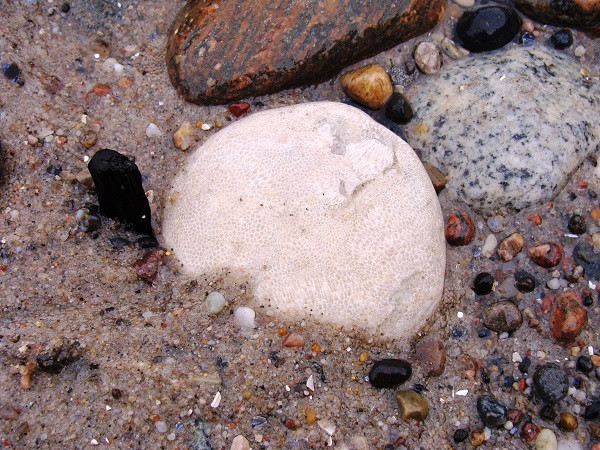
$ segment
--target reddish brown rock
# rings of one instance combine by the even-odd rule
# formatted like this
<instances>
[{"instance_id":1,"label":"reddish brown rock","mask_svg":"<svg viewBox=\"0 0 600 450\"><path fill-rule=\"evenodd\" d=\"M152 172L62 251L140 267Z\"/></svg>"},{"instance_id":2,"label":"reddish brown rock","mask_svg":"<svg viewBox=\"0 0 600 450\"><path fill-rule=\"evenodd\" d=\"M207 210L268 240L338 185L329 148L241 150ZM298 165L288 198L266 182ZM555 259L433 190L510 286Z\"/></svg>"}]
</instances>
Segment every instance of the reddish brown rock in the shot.
<instances>
[{"instance_id":1,"label":"reddish brown rock","mask_svg":"<svg viewBox=\"0 0 600 450\"><path fill-rule=\"evenodd\" d=\"M532 442L536 439L539 432L539 431L538 427L531 422L526 422L523 426L521 430L521 435L524 441L527 442Z\"/></svg>"},{"instance_id":2,"label":"reddish brown rock","mask_svg":"<svg viewBox=\"0 0 600 450\"><path fill-rule=\"evenodd\" d=\"M564 342L569 342L576 338L582 331L587 321L587 310L582 306L580 296L572 292L566 292L559 297L553 310L550 322L552 333L555 339Z\"/></svg>"},{"instance_id":3,"label":"reddish brown rock","mask_svg":"<svg viewBox=\"0 0 600 450\"><path fill-rule=\"evenodd\" d=\"M532 18L540 22L553 25L571 27L598 32L600 29L600 0L512 0L516 7Z\"/></svg>"},{"instance_id":4,"label":"reddish brown rock","mask_svg":"<svg viewBox=\"0 0 600 450\"><path fill-rule=\"evenodd\" d=\"M446 222L445 235L446 241L452 246L459 246L466 245L470 243L475 233L475 225L474 221L468 213L464 210L460 210L456 213L450 214Z\"/></svg>"},{"instance_id":5,"label":"reddish brown rock","mask_svg":"<svg viewBox=\"0 0 600 450\"><path fill-rule=\"evenodd\" d=\"M178 13L170 29L167 47L167 63L170 80L187 101L203 104L222 104L253 96L268 94L294 87L309 85L327 80L348 66L428 31L440 21L444 13L444 0L399 0L392 2L377 0L366 2L351 0L251 0L190 0Z\"/></svg>"},{"instance_id":6,"label":"reddish brown rock","mask_svg":"<svg viewBox=\"0 0 600 450\"><path fill-rule=\"evenodd\" d=\"M521 250L523 246L524 241L522 236L518 233L514 233L502 241L498 248L498 253L502 260L508 262L512 260Z\"/></svg>"},{"instance_id":7,"label":"reddish brown rock","mask_svg":"<svg viewBox=\"0 0 600 450\"><path fill-rule=\"evenodd\" d=\"M303 337L299 334L294 332L290 333L289 333L283 341L283 345L286 347L302 347L305 345L305 341Z\"/></svg>"},{"instance_id":8,"label":"reddish brown rock","mask_svg":"<svg viewBox=\"0 0 600 450\"><path fill-rule=\"evenodd\" d=\"M552 268L559 264L563 256L562 246L558 243L554 242L548 242L546 243L542 243L536 246L529 248L529 254L535 264L545 268Z\"/></svg>"},{"instance_id":9,"label":"reddish brown rock","mask_svg":"<svg viewBox=\"0 0 600 450\"><path fill-rule=\"evenodd\" d=\"M134 263L134 267L138 276L151 284L156 278L159 269L163 262L164 256L164 250L156 249L148 252L140 259Z\"/></svg>"},{"instance_id":10,"label":"reddish brown rock","mask_svg":"<svg viewBox=\"0 0 600 450\"><path fill-rule=\"evenodd\" d=\"M516 427L520 424L524 417L524 413L520 410L516 409L510 409L508 412L508 418Z\"/></svg>"},{"instance_id":11,"label":"reddish brown rock","mask_svg":"<svg viewBox=\"0 0 600 450\"><path fill-rule=\"evenodd\" d=\"M246 102L242 102L238 103L234 103L232 104L228 107L228 111L237 118L246 113L250 108L250 104Z\"/></svg>"},{"instance_id":12,"label":"reddish brown rock","mask_svg":"<svg viewBox=\"0 0 600 450\"><path fill-rule=\"evenodd\" d=\"M446 360L446 353L444 345L440 341L433 339L425 339L420 341L415 348L415 357L420 364L426 369L427 376L434 377L441 375L444 371Z\"/></svg>"}]
</instances>

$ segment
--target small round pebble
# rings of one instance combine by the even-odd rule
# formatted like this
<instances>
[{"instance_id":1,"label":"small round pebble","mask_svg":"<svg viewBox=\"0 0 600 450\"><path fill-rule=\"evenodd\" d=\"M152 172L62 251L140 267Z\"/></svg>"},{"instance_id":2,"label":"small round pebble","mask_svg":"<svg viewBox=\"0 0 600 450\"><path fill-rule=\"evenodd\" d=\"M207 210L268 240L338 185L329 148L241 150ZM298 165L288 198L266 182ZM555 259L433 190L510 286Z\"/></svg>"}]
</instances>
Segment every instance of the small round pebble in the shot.
<instances>
[{"instance_id":1,"label":"small round pebble","mask_svg":"<svg viewBox=\"0 0 600 450\"><path fill-rule=\"evenodd\" d=\"M589 374L594 369L594 365L591 360L588 356L582 355L577 358L576 365L577 370L578 370L587 374Z\"/></svg>"},{"instance_id":2,"label":"small round pebble","mask_svg":"<svg viewBox=\"0 0 600 450\"><path fill-rule=\"evenodd\" d=\"M403 125L409 123L412 119L414 114L411 106L407 99L400 93L396 92L392 94L386 106L386 117L396 123Z\"/></svg>"},{"instance_id":3,"label":"small round pebble","mask_svg":"<svg viewBox=\"0 0 600 450\"><path fill-rule=\"evenodd\" d=\"M253 309L248 307L240 307L235 310L234 315L234 321L237 326L243 329L251 329L256 327L255 318L255 313Z\"/></svg>"},{"instance_id":4,"label":"small round pebble","mask_svg":"<svg viewBox=\"0 0 600 450\"><path fill-rule=\"evenodd\" d=\"M440 49L432 42L420 42L415 48L413 55L417 66L422 73L429 74L437 73L441 69L443 58Z\"/></svg>"},{"instance_id":5,"label":"small round pebble","mask_svg":"<svg viewBox=\"0 0 600 450\"><path fill-rule=\"evenodd\" d=\"M484 314L484 323L487 328L498 333L508 332L509 333L518 329L523 322L523 317L518 307L510 301L500 301L488 306Z\"/></svg>"},{"instance_id":6,"label":"small round pebble","mask_svg":"<svg viewBox=\"0 0 600 450\"><path fill-rule=\"evenodd\" d=\"M539 432L538 427L531 422L525 422L521 430L521 435L523 439L527 442L533 442L536 438Z\"/></svg>"},{"instance_id":7,"label":"small round pebble","mask_svg":"<svg viewBox=\"0 0 600 450\"><path fill-rule=\"evenodd\" d=\"M536 284L534 278L528 275L525 275L518 277L515 274L516 281L515 285L518 290L523 293L527 293L532 292L535 288Z\"/></svg>"},{"instance_id":8,"label":"small round pebble","mask_svg":"<svg viewBox=\"0 0 600 450\"><path fill-rule=\"evenodd\" d=\"M467 429L456 429L453 435L453 439L456 443L460 443L464 441L469 437L469 433Z\"/></svg>"},{"instance_id":9,"label":"small round pebble","mask_svg":"<svg viewBox=\"0 0 600 450\"><path fill-rule=\"evenodd\" d=\"M556 411L552 405L546 404L541 409L539 413L540 417L545 420L548 421L553 421L557 416L557 415Z\"/></svg>"},{"instance_id":10,"label":"small round pebble","mask_svg":"<svg viewBox=\"0 0 600 450\"><path fill-rule=\"evenodd\" d=\"M556 290L560 288L560 282L557 278L553 278L549 280L546 285L551 290Z\"/></svg>"},{"instance_id":11,"label":"small round pebble","mask_svg":"<svg viewBox=\"0 0 600 450\"><path fill-rule=\"evenodd\" d=\"M412 374L412 367L407 361L399 359L393 359L383 359L375 362L368 375L369 381L371 385L377 388L390 388L398 386L402 384L408 380Z\"/></svg>"},{"instance_id":12,"label":"small round pebble","mask_svg":"<svg viewBox=\"0 0 600 450\"><path fill-rule=\"evenodd\" d=\"M156 421L155 424L156 430L160 433L166 433L167 429L167 426L165 422L163 421Z\"/></svg>"},{"instance_id":13,"label":"small round pebble","mask_svg":"<svg viewBox=\"0 0 600 450\"><path fill-rule=\"evenodd\" d=\"M495 50L502 47L514 39L521 27L522 22L518 14L514 9L497 6L486 6L473 11L469 11L463 14L456 25L456 33L465 48L473 52L479 52Z\"/></svg>"},{"instance_id":14,"label":"small round pebble","mask_svg":"<svg viewBox=\"0 0 600 450\"><path fill-rule=\"evenodd\" d=\"M578 427L578 422L574 415L568 412L562 412L560 415L560 419L559 426L564 430L569 431L573 431L577 429Z\"/></svg>"},{"instance_id":15,"label":"small round pebble","mask_svg":"<svg viewBox=\"0 0 600 450\"><path fill-rule=\"evenodd\" d=\"M554 48L558 50L563 50L569 47L573 44L573 35L571 31L567 29L562 30L558 31L551 36L551 42Z\"/></svg>"},{"instance_id":16,"label":"small round pebble","mask_svg":"<svg viewBox=\"0 0 600 450\"><path fill-rule=\"evenodd\" d=\"M557 439L555 434L552 430L548 429L542 429L537 436L535 443L535 450L558 450L558 444Z\"/></svg>"},{"instance_id":17,"label":"small round pebble","mask_svg":"<svg viewBox=\"0 0 600 450\"><path fill-rule=\"evenodd\" d=\"M224 309L227 303L223 294L219 292L210 292L206 298L206 303L207 309L210 314L217 314Z\"/></svg>"},{"instance_id":18,"label":"small round pebble","mask_svg":"<svg viewBox=\"0 0 600 450\"><path fill-rule=\"evenodd\" d=\"M250 450L250 444L248 440L243 436L242 435L238 435L233 439L232 444L230 448L230 450Z\"/></svg>"},{"instance_id":19,"label":"small round pebble","mask_svg":"<svg viewBox=\"0 0 600 450\"><path fill-rule=\"evenodd\" d=\"M482 421L487 427L496 428L503 426L508 419L508 410L499 400L492 396L484 395L486 396L479 397L477 403L477 410Z\"/></svg>"},{"instance_id":20,"label":"small round pebble","mask_svg":"<svg viewBox=\"0 0 600 450\"><path fill-rule=\"evenodd\" d=\"M529 248L528 253L536 265L545 268L551 268L557 266L563 258L563 250L561 244L554 242L545 242Z\"/></svg>"},{"instance_id":21,"label":"small round pebble","mask_svg":"<svg viewBox=\"0 0 600 450\"><path fill-rule=\"evenodd\" d=\"M533 378L533 382L537 395L545 402L551 404L555 404L567 396L569 387L568 378L564 370L556 363L547 363L537 368L534 373Z\"/></svg>"},{"instance_id":22,"label":"small round pebble","mask_svg":"<svg viewBox=\"0 0 600 450\"><path fill-rule=\"evenodd\" d=\"M448 217L445 230L445 238L449 245L454 246L461 246L469 244L473 238L475 233L475 223L471 216L464 210L460 210L455 213L451 213Z\"/></svg>"},{"instance_id":23,"label":"small round pebble","mask_svg":"<svg viewBox=\"0 0 600 450\"><path fill-rule=\"evenodd\" d=\"M581 215L575 214L570 217L568 224L568 229L573 233L579 235L583 235L586 231L586 223L584 218Z\"/></svg>"},{"instance_id":24,"label":"small round pebble","mask_svg":"<svg viewBox=\"0 0 600 450\"><path fill-rule=\"evenodd\" d=\"M480 272L476 277L473 284L473 291L478 295L485 295L489 294L492 290L494 282L494 278L490 273L486 272Z\"/></svg>"}]
</instances>

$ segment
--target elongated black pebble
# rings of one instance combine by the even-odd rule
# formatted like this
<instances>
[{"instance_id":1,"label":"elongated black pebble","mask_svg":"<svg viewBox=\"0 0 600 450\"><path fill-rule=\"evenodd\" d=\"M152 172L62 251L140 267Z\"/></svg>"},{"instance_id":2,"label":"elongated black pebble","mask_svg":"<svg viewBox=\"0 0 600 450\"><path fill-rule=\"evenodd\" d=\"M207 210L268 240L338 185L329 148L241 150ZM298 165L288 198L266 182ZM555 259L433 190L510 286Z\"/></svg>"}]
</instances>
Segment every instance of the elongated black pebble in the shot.
<instances>
[{"instance_id":1,"label":"elongated black pebble","mask_svg":"<svg viewBox=\"0 0 600 450\"><path fill-rule=\"evenodd\" d=\"M104 149L95 153L87 166L93 178L100 206L100 214L131 224L138 233L152 235L150 207L143 188L141 174L136 164L125 156L113 150Z\"/></svg>"}]
</instances>

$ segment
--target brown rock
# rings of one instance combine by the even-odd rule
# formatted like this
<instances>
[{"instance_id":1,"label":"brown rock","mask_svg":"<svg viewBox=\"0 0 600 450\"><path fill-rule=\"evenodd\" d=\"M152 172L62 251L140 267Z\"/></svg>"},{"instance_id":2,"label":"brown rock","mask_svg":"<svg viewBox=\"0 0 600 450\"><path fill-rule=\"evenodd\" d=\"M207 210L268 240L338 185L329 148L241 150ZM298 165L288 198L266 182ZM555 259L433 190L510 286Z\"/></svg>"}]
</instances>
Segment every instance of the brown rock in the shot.
<instances>
[{"instance_id":1,"label":"brown rock","mask_svg":"<svg viewBox=\"0 0 600 450\"><path fill-rule=\"evenodd\" d=\"M231 104L228 108L228 111L237 118L249 111L251 105L249 103L245 102L241 102L239 103L235 103Z\"/></svg>"},{"instance_id":2,"label":"brown rock","mask_svg":"<svg viewBox=\"0 0 600 450\"><path fill-rule=\"evenodd\" d=\"M104 96L110 94L112 90L111 87L105 84L97 84L92 88L91 92L92 92L98 96Z\"/></svg>"},{"instance_id":3,"label":"brown rock","mask_svg":"<svg viewBox=\"0 0 600 450\"><path fill-rule=\"evenodd\" d=\"M412 390L398 390L395 395L400 412L400 416L403 421L407 421L409 419L413 419L420 422L424 420L427 416L429 411L428 405L425 399L418 393Z\"/></svg>"},{"instance_id":4,"label":"brown rock","mask_svg":"<svg viewBox=\"0 0 600 450\"><path fill-rule=\"evenodd\" d=\"M140 259L134 263L134 267L138 276L151 284L156 278L158 271L164 260L164 250L156 249L148 252Z\"/></svg>"},{"instance_id":5,"label":"brown rock","mask_svg":"<svg viewBox=\"0 0 600 450\"><path fill-rule=\"evenodd\" d=\"M535 264L545 268L552 268L559 264L562 259L563 253L561 244L554 242L548 242L546 243L542 243L536 246L529 248L529 254Z\"/></svg>"},{"instance_id":6,"label":"brown rock","mask_svg":"<svg viewBox=\"0 0 600 450\"><path fill-rule=\"evenodd\" d=\"M498 333L515 331L520 327L523 321L522 314L517 306L510 301L500 301L489 306L486 310L484 316L484 322L487 328Z\"/></svg>"},{"instance_id":7,"label":"brown rock","mask_svg":"<svg viewBox=\"0 0 600 450\"><path fill-rule=\"evenodd\" d=\"M86 130L82 135L80 139L81 144L87 149L91 148L96 144L97 140L97 135L94 131L90 130Z\"/></svg>"},{"instance_id":8,"label":"brown rock","mask_svg":"<svg viewBox=\"0 0 600 450\"><path fill-rule=\"evenodd\" d=\"M508 419L516 426L518 426L524 418L524 414L521 410L517 409L510 409L508 412Z\"/></svg>"},{"instance_id":9,"label":"brown rock","mask_svg":"<svg viewBox=\"0 0 600 450\"><path fill-rule=\"evenodd\" d=\"M475 447L479 446L485 442L485 432L482 430L474 430L471 434L470 439L470 443Z\"/></svg>"},{"instance_id":10,"label":"brown rock","mask_svg":"<svg viewBox=\"0 0 600 450\"><path fill-rule=\"evenodd\" d=\"M393 93L393 86L389 75L384 68L377 64L370 64L345 73L340 77L340 83L343 90L348 96L358 103L371 109L380 109L386 103Z\"/></svg>"},{"instance_id":11,"label":"brown rock","mask_svg":"<svg viewBox=\"0 0 600 450\"><path fill-rule=\"evenodd\" d=\"M569 342L576 338L581 332L587 322L587 310L582 306L580 296L572 292L565 292L558 298L551 317L550 322L552 333L555 339L564 342Z\"/></svg>"},{"instance_id":12,"label":"brown rock","mask_svg":"<svg viewBox=\"0 0 600 450\"><path fill-rule=\"evenodd\" d=\"M523 246L524 241L522 236L518 233L514 233L502 241L498 248L498 253L501 258L506 262L511 261L521 250Z\"/></svg>"},{"instance_id":13,"label":"brown rock","mask_svg":"<svg viewBox=\"0 0 600 450\"><path fill-rule=\"evenodd\" d=\"M600 0L512 0L516 7L532 18L540 22L553 25L578 28L583 30L598 31L600 28Z\"/></svg>"},{"instance_id":14,"label":"brown rock","mask_svg":"<svg viewBox=\"0 0 600 450\"><path fill-rule=\"evenodd\" d=\"M600 450L600 443L596 443L591 446L593 447L590 447L590 450Z\"/></svg>"},{"instance_id":15,"label":"brown rock","mask_svg":"<svg viewBox=\"0 0 600 450\"><path fill-rule=\"evenodd\" d=\"M531 422L526 422L523 426L521 430L521 435L524 441L527 442L532 442L536 439L539 432L539 431L538 427Z\"/></svg>"},{"instance_id":16,"label":"brown rock","mask_svg":"<svg viewBox=\"0 0 600 450\"><path fill-rule=\"evenodd\" d=\"M3 404L1 405L0 406L0 419L5 420L16 420L21 412L21 410L20 409L7 404Z\"/></svg>"},{"instance_id":17,"label":"brown rock","mask_svg":"<svg viewBox=\"0 0 600 450\"><path fill-rule=\"evenodd\" d=\"M286 347L302 347L305 345L305 341L303 337L299 334L294 332L290 332L283 341L283 345Z\"/></svg>"},{"instance_id":18,"label":"brown rock","mask_svg":"<svg viewBox=\"0 0 600 450\"><path fill-rule=\"evenodd\" d=\"M445 237L448 243L452 246L460 246L469 244L474 236L475 232L475 222L465 210L460 210L456 213L450 214L446 222Z\"/></svg>"},{"instance_id":19,"label":"brown rock","mask_svg":"<svg viewBox=\"0 0 600 450\"><path fill-rule=\"evenodd\" d=\"M596 438L600 438L600 424L596 423L589 423L588 426L589 429L591 434Z\"/></svg>"},{"instance_id":20,"label":"brown rock","mask_svg":"<svg viewBox=\"0 0 600 450\"><path fill-rule=\"evenodd\" d=\"M204 104L223 104L248 97L272 93L290 88L318 83L331 78L348 66L428 31L440 21L444 14L444 0L409 0L360 2L353 0L229 0L225 2L214 0L190 0L178 13L170 29L167 47L167 63L170 80L187 101Z\"/></svg>"},{"instance_id":21,"label":"brown rock","mask_svg":"<svg viewBox=\"0 0 600 450\"><path fill-rule=\"evenodd\" d=\"M444 371L446 360L446 355L445 348L442 342L434 339L424 339L418 343L415 349L415 356L418 361L425 369L427 373L427 376L434 377L441 375Z\"/></svg>"},{"instance_id":22,"label":"brown rock","mask_svg":"<svg viewBox=\"0 0 600 450\"><path fill-rule=\"evenodd\" d=\"M449 178L444 174L435 166L427 162L423 162L423 165L432 183L437 194L439 194L445 187Z\"/></svg>"},{"instance_id":23,"label":"brown rock","mask_svg":"<svg viewBox=\"0 0 600 450\"><path fill-rule=\"evenodd\" d=\"M573 416L573 414L567 412L563 412L560 414L560 418L559 427L562 429L566 431L573 431L578 428L578 423L577 419Z\"/></svg>"}]
</instances>

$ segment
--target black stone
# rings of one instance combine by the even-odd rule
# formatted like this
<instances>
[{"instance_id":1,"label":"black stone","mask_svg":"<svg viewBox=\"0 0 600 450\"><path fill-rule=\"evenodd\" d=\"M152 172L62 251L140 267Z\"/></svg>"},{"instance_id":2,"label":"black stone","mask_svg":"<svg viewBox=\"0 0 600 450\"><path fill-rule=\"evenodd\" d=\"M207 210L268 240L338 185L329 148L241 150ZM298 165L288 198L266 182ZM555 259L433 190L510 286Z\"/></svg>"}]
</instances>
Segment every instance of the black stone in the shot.
<instances>
[{"instance_id":1,"label":"black stone","mask_svg":"<svg viewBox=\"0 0 600 450\"><path fill-rule=\"evenodd\" d=\"M410 104L406 98L400 93L393 93L389 101L388 102L385 110L387 118L398 124L402 124L401 125L409 123L413 117L413 110Z\"/></svg>"},{"instance_id":2,"label":"black stone","mask_svg":"<svg viewBox=\"0 0 600 450\"><path fill-rule=\"evenodd\" d=\"M495 50L502 47L513 40L519 31L521 27L522 22L518 14L515 10L509 8L497 6L486 6L473 11L465 12L458 21L456 28L456 35L462 43L465 48L472 52L479 52Z\"/></svg>"},{"instance_id":3,"label":"black stone","mask_svg":"<svg viewBox=\"0 0 600 450\"><path fill-rule=\"evenodd\" d=\"M491 331L487 329L482 329L478 330L478 337L481 338L489 337L491 335Z\"/></svg>"},{"instance_id":4,"label":"black stone","mask_svg":"<svg viewBox=\"0 0 600 450\"><path fill-rule=\"evenodd\" d=\"M576 245L573 251L573 259L576 265L579 265L583 267L587 277L596 280L600 279L600 253L596 253L593 246L586 242L581 242Z\"/></svg>"},{"instance_id":5,"label":"black stone","mask_svg":"<svg viewBox=\"0 0 600 450\"><path fill-rule=\"evenodd\" d=\"M46 172L47 174L52 175L60 175L60 174L62 171L62 166L60 165L51 165L47 167Z\"/></svg>"},{"instance_id":6,"label":"black stone","mask_svg":"<svg viewBox=\"0 0 600 450\"><path fill-rule=\"evenodd\" d=\"M567 29L562 30L558 31L552 35L550 39L552 44L554 48L559 50L563 50L569 47L573 44L573 35L571 31Z\"/></svg>"},{"instance_id":7,"label":"black stone","mask_svg":"<svg viewBox=\"0 0 600 450\"><path fill-rule=\"evenodd\" d=\"M573 233L579 235L583 235L586 231L586 226L585 219L581 216L577 214L571 215L568 225L568 229Z\"/></svg>"},{"instance_id":8,"label":"black stone","mask_svg":"<svg viewBox=\"0 0 600 450\"><path fill-rule=\"evenodd\" d=\"M583 416L586 421L597 421L600 417L600 399L596 398L589 403L584 412Z\"/></svg>"},{"instance_id":9,"label":"black stone","mask_svg":"<svg viewBox=\"0 0 600 450\"><path fill-rule=\"evenodd\" d=\"M594 365L591 360L588 356L582 355L577 358L576 365L577 370L578 370L584 373L589 374L594 369Z\"/></svg>"},{"instance_id":10,"label":"black stone","mask_svg":"<svg viewBox=\"0 0 600 450\"><path fill-rule=\"evenodd\" d=\"M491 380L488 372L483 366L480 370L480 375L483 382L483 383L488 384L489 384Z\"/></svg>"},{"instance_id":11,"label":"black stone","mask_svg":"<svg viewBox=\"0 0 600 450\"><path fill-rule=\"evenodd\" d=\"M546 404L541 409L539 413L540 417L545 420L548 421L553 421L557 416L557 415L556 411L552 405Z\"/></svg>"},{"instance_id":12,"label":"black stone","mask_svg":"<svg viewBox=\"0 0 600 450\"><path fill-rule=\"evenodd\" d=\"M479 295L485 295L489 294L492 290L494 282L494 278L490 273L486 272L482 272L477 275L474 281L473 288L474 292Z\"/></svg>"},{"instance_id":13,"label":"black stone","mask_svg":"<svg viewBox=\"0 0 600 450\"><path fill-rule=\"evenodd\" d=\"M100 212L104 215L131 224L138 233L152 235L150 206L144 192L140 171L135 163L125 156L113 150L104 149L97 152L89 162L88 167L94 182L100 205Z\"/></svg>"},{"instance_id":14,"label":"black stone","mask_svg":"<svg viewBox=\"0 0 600 450\"><path fill-rule=\"evenodd\" d=\"M17 64L13 63L5 63L0 66L2 67L1 68L3 73L6 78L13 82L17 82L19 80L21 72Z\"/></svg>"},{"instance_id":15,"label":"black stone","mask_svg":"<svg viewBox=\"0 0 600 450\"><path fill-rule=\"evenodd\" d=\"M537 368L533 376L533 382L536 394L545 402L551 404L555 404L565 398L568 392L569 387L568 378L564 370L557 363L547 363Z\"/></svg>"},{"instance_id":16,"label":"black stone","mask_svg":"<svg viewBox=\"0 0 600 450\"><path fill-rule=\"evenodd\" d=\"M152 249L158 247L158 242L156 238L152 235L153 236L143 236L138 239L136 243L137 246L143 249Z\"/></svg>"},{"instance_id":17,"label":"black stone","mask_svg":"<svg viewBox=\"0 0 600 450\"><path fill-rule=\"evenodd\" d=\"M391 388L401 385L409 379L412 373L412 367L408 362L400 359L385 359L375 362L368 375L369 381L371 385L377 388Z\"/></svg>"},{"instance_id":18,"label":"black stone","mask_svg":"<svg viewBox=\"0 0 600 450\"><path fill-rule=\"evenodd\" d=\"M518 368L521 373L527 373L529 372L529 368L531 364L531 359L527 356L525 357L524 357L520 363L519 362Z\"/></svg>"},{"instance_id":19,"label":"black stone","mask_svg":"<svg viewBox=\"0 0 600 450\"><path fill-rule=\"evenodd\" d=\"M583 305L587 307L589 307L593 305L593 297L590 295L585 295L582 300Z\"/></svg>"},{"instance_id":20,"label":"black stone","mask_svg":"<svg viewBox=\"0 0 600 450\"><path fill-rule=\"evenodd\" d=\"M453 436L453 440L457 443L460 443L464 441L468 438L469 434L468 430L466 429L458 429L454 432Z\"/></svg>"},{"instance_id":21,"label":"black stone","mask_svg":"<svg viewBox=\"0 0 600 450\"><path fill-rule=\"evenodd\" d=\"M70 4L67 2L65 2L61 4L60 9L61 12L66 13L70 11Z\"/></svg>"},{"instance_id":22,"label":"black stone","mask_svg":"<svg viewBox=\"0 0 600 450\"><path fill-rule=\"evenodd\" d=\"M47 373L56 374L60 373L64 367L78 359L80 356L77 347L80 344L76 341L69 344L64 341L62 343L39 353L36 359L37 365L40 370Z\"/></svg>"},{"instance_id":23,"label":"black stone","mask_svg":"<svg viewBox=\"0 0 600 450\"><path fill-rule=\"evenodd\" d=\"M501 402L494 397L486 395L479 398L477 402L477 410L482 421L485 425L491 428L496 428L502 426L508 419L508 410Z\"/></svg>"},{"instance_id":24,"label":"black stone","mask_svg":"<svg viewBox=\"0 0 600 450\"><path fill-rule=\"evenodd\" d=\"M523 293L527 293L531 292L535 289L536 285L535 279L528 273L524 271L518 271L514 276L516 280L515 286L519 291Z\"/></svg>"}]
</instances>

